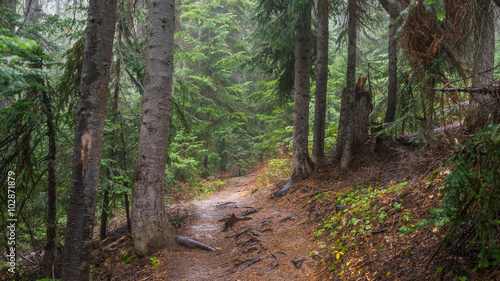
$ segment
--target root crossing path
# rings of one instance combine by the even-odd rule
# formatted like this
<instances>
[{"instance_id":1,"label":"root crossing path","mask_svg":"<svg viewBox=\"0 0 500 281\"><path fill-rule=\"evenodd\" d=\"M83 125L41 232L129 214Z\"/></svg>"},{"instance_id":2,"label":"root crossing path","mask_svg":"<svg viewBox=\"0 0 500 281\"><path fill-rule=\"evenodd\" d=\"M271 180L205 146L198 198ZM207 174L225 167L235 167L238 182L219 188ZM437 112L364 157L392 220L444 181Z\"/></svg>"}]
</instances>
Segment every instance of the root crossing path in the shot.
<instances>
[{"instance_id":1,"label":"root crossing path","mask_svg":"<svg viewBox=\"0 0 500 281\"><path fill-rule=\"evenodd\" d=\"M192 214L180 230L180 235L187 236L214 247L216 251L210 252L197 249L180 248L175 251L167 250L157 253L161 264L151 269L150 280L299 280L314 280L314 273L322 261L315 261L314 256L310 257L311 250L319 248L310 229L313 222L305 215L301 215L298 206L293 206L286 197L276 201L270 198L271 190L254 186L255 174L230 179L225 187L220 191L200 200L192 202L188 208ZM231 218L233 213L237 219Z\"/></svg>"}]
</instances>

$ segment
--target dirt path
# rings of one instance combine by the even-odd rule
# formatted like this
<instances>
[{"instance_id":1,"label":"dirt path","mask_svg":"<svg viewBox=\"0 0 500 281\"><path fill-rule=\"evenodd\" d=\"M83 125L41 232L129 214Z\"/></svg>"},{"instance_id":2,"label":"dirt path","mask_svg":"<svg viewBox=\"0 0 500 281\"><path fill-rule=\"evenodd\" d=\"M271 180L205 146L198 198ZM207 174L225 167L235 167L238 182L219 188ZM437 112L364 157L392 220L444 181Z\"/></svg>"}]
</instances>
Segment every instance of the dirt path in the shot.
<instances>
[{"instance_id":1,"label":"dirt path","mask_svg":"<svg viewBox=\"0 0 500 281\"><path fill-rule=\"evenodd\" d=\"M296 211L269 199L270 191L260 190L252 194L254 175L230 179L223 190L208 197L191 203L188 208L193 214L179 231L181 235L196 239L217 249L214 253L196 249L181 248L177 251L165 251L158 253L158 259L162 261L162 271L148 280L313 280L312 275L317 263L309 257L309 253L313 247L311 240L313 234L306 231L305 223L309 223L307 217L301 218ZM246 220L240 220L226 232L222 232L225 222L220 220L227 217L233 213L239 218L246 217ZM295 259L299 261L297 267L291 261ZM244 215L245 211L249 210L250 214Z\"/></svg>"}]
</instances>

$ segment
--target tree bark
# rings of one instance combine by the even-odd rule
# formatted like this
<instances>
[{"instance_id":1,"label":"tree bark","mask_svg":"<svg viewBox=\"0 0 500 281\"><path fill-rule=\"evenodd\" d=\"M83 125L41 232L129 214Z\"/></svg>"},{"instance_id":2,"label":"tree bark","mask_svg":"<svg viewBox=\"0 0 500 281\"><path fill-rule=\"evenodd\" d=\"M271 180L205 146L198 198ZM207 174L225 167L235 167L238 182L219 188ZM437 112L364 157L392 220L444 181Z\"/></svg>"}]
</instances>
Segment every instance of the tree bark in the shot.
<instances>
[{"instance_id":1,"label":"tree bark","mask_svg":"<svg viewBox=\"0 0 500 281\"><path fill-rule=\"evenodd\" d=\"M384 123L389 123L394 121L396 116L397 96L398 85L397 82L397 40L395 36L398 26L396 22L392 19L391 24L389 31L389 44L388 51L389 65L388 72L389 76L388 83L388 89L386 114L384 119Z\"/></svg>"},{"instance_id":2,"label":"tree bark","mask_svg":"<svg viewBox=\"0 0 500 281\"><path fill-rule=\"evenodd\" d=\"M30 23L34 23L38 22L38 17L39 11L42 9L39 7L39 3L38 0L26 0L25 3L25 14L26 22Z\"/></svg>"},{"instance_id":3,"label":"tree bark","mask_svg":"<svg viewBox=\"0 0 500 281\"><path fill-rule=\"evenodd\" d=\"M354 0L348 0L348 23L349 27L348 38L348 57L346 79L346 87L342 93L341 110L341 114L339 124L339 131L336 150L336 157L340 162L341 170L346 170L348 167L352 159L353 132L355 96L356 77L357 27L357 19L354 11L355 7Z\"/></svg>"},{"instance_id":4,"label":"tree bark","mask_svg":"<svg viewBox=\"0 0 500 281\"><path fill-rule=\"evenodd\" d=\"M359 77L356 87L354 111L353 122L353 135L352 146L353 150L360 147L369 140L369 132L370 124L369 117L372 110L372 97L370 92L365 90L365 85L368 77Z\"/></svg>"},{"instance_id":5,"label":"tree bark","mask_svg":"<svg viewBox=\"0 0 500 281\"><path fill-rule=\"evenodd\" d=\"M328 77L328 43L329 39L328 20L329 13L328 0L318 0L317 16L318 20L317 56L316 90L315 93L315 114L313 128L314 137L313 138L313 147L312 158L314 163L318 163L324 159L324 151L326 108L326 100Z\"/></svg>"},{"instance_id":6,"label":"tree bark","mask_svg":"<svg viewBox=\"0 0 500 281\"><path fill-rule=\"evenodd\" d=\"M397 79L397 40L395 34L397 30L401 23L401 20L396 21L399 16L401 12L401 8L397 1L393 0L378 0L392 19L389 30L389 44L388 51L389 67L388 71L389 76L388 87L388 98L387 103L386 114L384 119L384 123L389 123L395 121L397 102L397 92L398 88ZM408 3L403 3L403 5L408 5Z\"/></svg>"},{"instance_id":7,"label":"tree bark","mask_svg":"<svg viewBox=\"0 0 500 281\"><path fill-rule=\"evenodd\" d=\"M148 39L147 46L147 64L145 70L145 92L142 101L143 105L137 161L134 170L134 179L132 189L132 210L131 214L132 236L135 251L138 256L145 256L167 246L174 245L175 230L169 221L165 209L164 199L165 175L170 118L173 67L174 13L175 2L171 0L167 1L151 0L146 2L148 11L147 28Z\"/></svg>"},{"instance_id":8,"label":"tree bark","mask_svg":"<svg viewBox=\"0 0 500 281\"><path fill-rule=\"evenodd\" d=\"M110 201L109 194L109 187L108 185L105 189L103 193L103 200L101 217L100 228L100 239L101 241L107 238L107 224L109 208Z\"/></svg>"},{"instance_id":9,"label":"tree bark","mask_svg":"<svg viewBox=\"0 0 500 281\"><path fill-rule=\"evenodd\" d=\"M79 101L77 106L75 136L74 143L72 176L68 208L68 220L66 229L64 253L63 274L62 280L68 281L89 280L89 262L97 199L97 193L103 138L107 93L109 81L109 70L111 62L116 19L116 0L105 1L91 0L89 4L85 46L82 64L82 76Z\"/></svg>"},{"instance_id":10,"label":"tree bark","mask_svg":"<svg viewBox=\"0 0 500 281\"><path fill-rule=\"evenodd\" d=\"M47 242L45 248L45 253L44 264L46 272L46 277L52 277L52 268L55 264L56 250L56 240L57 236L56 217L57 213L56 202L56 188L57 184L56 177L56 141L55 136L56 136L51 103L45 90L42 90L42 99L45 107L44 111L47 119L47 135L49 139L48 168L47 211Z\"/></svg>"},{"instance_id":11,"label":"tree bark","mask_svg":"<svg viewBox=\"0 0 500 281\"><path fill-rule=\"evenodd\" d=\"M300 19L300 24L295 35L295 80L294 103L293 140L293 158L292 165L293 169L292 176L292 181L299 181L308 177L313 172L314 166L309 156L308 147L309 121L310 82L311 46L312 48L311 31L311 1L305 0L304 7L300 9L299 15Z\"/></svg>"},{"instance_id":12,"label":"tree bark","mask_svg":"<svg viewBox=\"0 0 500 281\"><path fill-rule=\"evenodd\" d=\"M472 87L479 87L490 86L493 82L493 74L495 46L495 26L493 4L492 0L476 0L478 9L475 11L474 20L475 29L474 38L475 48L473 72ZM467 127L471 129L480 128L486 125L490 122L490 116L496 112L498 104L492 96L488 94L484 95L475 95L471 96L472 108L467 119Z\"/></svg>"}]
</instances>

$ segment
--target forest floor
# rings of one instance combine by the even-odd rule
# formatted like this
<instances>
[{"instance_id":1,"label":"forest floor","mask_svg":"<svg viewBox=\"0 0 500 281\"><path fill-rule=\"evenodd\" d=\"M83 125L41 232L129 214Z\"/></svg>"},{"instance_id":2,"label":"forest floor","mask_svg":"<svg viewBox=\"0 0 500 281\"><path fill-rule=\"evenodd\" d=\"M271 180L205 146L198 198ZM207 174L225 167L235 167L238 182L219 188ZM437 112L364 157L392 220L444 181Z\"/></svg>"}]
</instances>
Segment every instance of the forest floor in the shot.
<instances>
[{"instance_id":1,"label":"forest floor","mask_svg":"<svg viewBox=\"0 0 500 281\"><path fill-rule=\"evenodd\" d=\"M500 280L500 266L478 270L475 252L468 243L444 249L442 243L446 228L429 225L406 235L401 235L408 229L427 217L432 209L438 208L444 195L442 189L451 168L446 162L452 152L452 144L442 140L430 148L386 142L379 147L367 147L357 153L348 172L341 173L333 162L320 165L310 179L292 185L287 194L278 200L272 195L284 186L286 179L263 186L257 178L265 172L265 167L249 175L229 179L222 189L202 199L181 202L167 209L180 235L189 237L216 248L212 252L181 247L163 250L141 259L135 257L123 217L110 222L108 239L96 241L91 262L93 280L147 281L154 280L368 280ZM228 219L234 214L237 219Z\"/></svg>"},{"instance_id":2,"label":"forest floor","mask_svg":"<svg viewBox=\"0 0 500 281\"><path fill-rule=\"evenodd\" d=\"M311 178L293 185L285 196L275 200L272 195L284 186L287 180L261 186L256 179L265 168L247 176L231 178L220 191L198 200L178 204L170 209L173 221L178 223L178 234L196 239L215 248L214 252L188 248L166 249L142 259L133 258L131 243L123 226L117 236L110 235L110 242L102 241L94 254L94 280L324 280L500 280L500 267L475 270L474 252L466 245L448 248L442 248L442 239L447 230L443 227L427 226L403 236L404 231L429 215L429 211L438 207L443 196L442 187L451 168L446 162L452 152L450 143L442 141L429 148L388 142L377 148L367 147L357 153L348 172L340 173L334 163L326 163L318 168ZM227 221L233 213L238 219L224 231ZM122 257L126 252L132 256L130 263ZM122 240L121 247L108 246ZM107 257L97 258L103 253L108 253Z\"/></svg>"},{"instance_id":3,"label":"forest floor","mask_svg":"<svg viewBox=\"0 0 500 281\"><path fill-rule=\"evenodd\" d=\"M296 208L285 208L270 198L270 190L256 188L255 183L256 174L229 179L223 189L204 198L173 207L178 217L188 212L188 217L178 231L180 235L189 237L214 247L216 251L212 252L181 247L173 250L165 249L141 260L136 260L126 265L122 258L127 248L117 249L114 257L110 256L105 260L95 261L98 280L312 280L318 264L309 254L311 249L319 247L312 239L313 231L310 226L309 219ZM240 219L225 231L226 220L233 214ZM151 262L152 255L159 262L155 265ZM101 249L110 248L104 245ZM124 235L123 230L118 236Z\"/></svg>"}]
</instances>

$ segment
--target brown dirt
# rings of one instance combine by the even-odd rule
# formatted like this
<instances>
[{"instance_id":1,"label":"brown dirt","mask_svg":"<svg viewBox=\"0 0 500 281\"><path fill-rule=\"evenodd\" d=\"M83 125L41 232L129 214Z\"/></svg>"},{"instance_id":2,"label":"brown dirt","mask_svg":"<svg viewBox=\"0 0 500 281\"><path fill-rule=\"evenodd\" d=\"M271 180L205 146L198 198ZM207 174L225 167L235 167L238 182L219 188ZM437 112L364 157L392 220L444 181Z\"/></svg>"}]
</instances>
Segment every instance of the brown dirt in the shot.
<instances>
[{"instance_id":1,"label":"brown dirt","mask_svg":"<svg viewBox=\"0 0 500 281\"><path fill-rule=\"evenodd\" d=\"M178 233L199 240L216 248L216 252L209 252L184 248L179 251L165 253L165 270L170 274L153 280L306 280L310 280L310 275L316 263L309 258L311 235L300 224L300 219L293 210L285 210L275 206L274 201L265 199L267 192L256 192L251 194L255 189L253 182L255 175L250 175L245 177L231 178L223 190L206 198L193 202L189 209L194 213ZM220 220L228 217L233 213L240 218L245 211L255 210L258 212L247 215L248 220L240 220L226 232L222 232L225 222ZM296 269L290 260L297 258L307 258L300 270ZM280 222L280 220L288 217L294 218ZM292 236L295 239L280 239ZM247 229L247 231L238 236L236 235Z\"/></svg>"},{"instance_id":2,"label":"brown dirt","mask_svg":"<svg viewBox=\"0 0 500 281\"><path fill-rule=\"evenodd\" d=\"M270 198L273 187L259 189L254 186L255 174L229 179L227 184L222 190L207 197L181 206L181 210L187 210L191 214L177 233L192 238L216 248L214 252L181 247L173 250L166 249L140 260L132 256L132 263L126 264L121 258L125 252L131 253L130 242L105 260L93 260L96 267L94 280L267 280L311 280L317 266L321 264L319 256L308 257L311 250L319 247L312 240L313 235L308 218L300 214L299 210L291 205L287 207ZM233 213L240 218L245 217L223 233L225 223L223 219L228 218ZM160 264L154 266L148 261L153 255ZM299 260L297 267L291 261L295 259ZM247 215L243 212L252 210L257 211ZM289 200L281 199L281 202Z\"/></svg>"}]
</instances>

